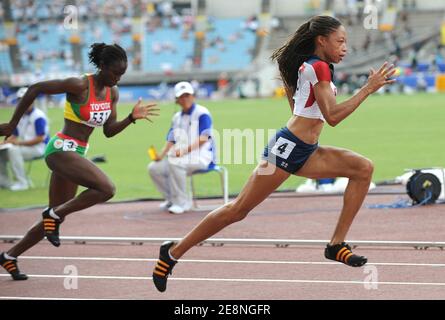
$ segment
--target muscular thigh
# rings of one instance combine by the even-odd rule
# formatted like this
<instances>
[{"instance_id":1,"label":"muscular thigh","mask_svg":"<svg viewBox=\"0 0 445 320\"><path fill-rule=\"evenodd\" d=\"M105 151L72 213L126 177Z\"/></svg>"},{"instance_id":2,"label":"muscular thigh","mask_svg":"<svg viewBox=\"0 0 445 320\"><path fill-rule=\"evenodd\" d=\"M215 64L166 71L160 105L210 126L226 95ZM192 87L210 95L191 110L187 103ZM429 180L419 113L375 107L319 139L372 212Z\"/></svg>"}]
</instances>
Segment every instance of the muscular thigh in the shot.
<instances>
[{"instance_id":1,"label":"muscular thigh","mask_svg":"<svg viewBox=\"0 0 445 320\"><path fill-rule=\"evenodd\" d=\"M252 174L236 199L235 203L242 208L249 211L258 205L280 186L291 174L265 161L262 161L257 167Z\"/></svg>"},{"instance_id":2,"label":"muscular thigh","mask_svg":"<svg viewBox=\"0 0 445 320\"><path fill-rule=\"evenodd\" d=\"M349 150L340 148L323 146L318 148L311 156L302 168L296 172L296 175L314 179L337 177L348 177L352 175L362 166L364 161L368 161L366 158L359 154Z\"/></svg>"},{"instance_id":3,"label":"muscular thigh","mask_svg":"<svg viewBox=\"0 0 445 320\"><path fill-rule=\"evenodd\" d=\"M97 189L99 190L112 183L105 173L89 160L82 157L78 154L74 152L58 152L49 155L46 160L49 168L58 176L74 184L83 186L87 188Z\"/></svg>"}]
</instances>

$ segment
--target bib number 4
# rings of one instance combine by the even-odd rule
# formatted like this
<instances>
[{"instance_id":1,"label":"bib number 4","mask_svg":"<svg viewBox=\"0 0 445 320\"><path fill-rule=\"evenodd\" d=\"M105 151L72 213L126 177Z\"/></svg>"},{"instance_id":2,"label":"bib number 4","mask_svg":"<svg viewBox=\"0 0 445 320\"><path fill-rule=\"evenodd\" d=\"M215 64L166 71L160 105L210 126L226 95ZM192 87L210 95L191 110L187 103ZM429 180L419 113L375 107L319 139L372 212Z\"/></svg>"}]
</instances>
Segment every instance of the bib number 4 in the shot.
<instances>
[{"instance_id":1,"label":"bib number 4","mask_svg":"<svg viewBox=\"0 0 445 320\"><path fill-rule=\"evenodd\" d=\"M295 143L289 140L282 137L280 137L276 142L273 147L272 146L271 153L272 153L279 157L284 159L288 159L289 156L295 147L296 145Z\"/></svg>"}]
</instances>

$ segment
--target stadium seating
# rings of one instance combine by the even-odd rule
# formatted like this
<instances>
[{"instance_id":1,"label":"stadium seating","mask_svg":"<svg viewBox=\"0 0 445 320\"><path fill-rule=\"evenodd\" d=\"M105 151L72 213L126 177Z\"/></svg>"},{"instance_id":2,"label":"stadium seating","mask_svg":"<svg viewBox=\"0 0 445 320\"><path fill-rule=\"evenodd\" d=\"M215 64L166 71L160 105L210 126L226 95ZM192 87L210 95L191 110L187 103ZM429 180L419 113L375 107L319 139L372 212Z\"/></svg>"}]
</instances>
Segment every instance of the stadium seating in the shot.
<instances>
[{"instance_id":1,"label":"stadium seating","mask_svg":"<svg viewBox=\"0 0 445 320\"><path fill-rule=\"evenodd\" d=\"M0 50L0 73L11 74L13 71L13 69L11 61L9 54L9 52L4 50Z\"/></svg>"},{"instance_id":2,"label":"stadium seating","mask_svg":"<svg viewBox=\"0 0 445 320\"><path fill-rule=\"evenodd\" d=\"M165 27L157 29L155 32L145 34L145 40L143 44L143 71L158 72L166 71L167 69L176 70L182 70L187 58L193 56L194 51L194 40L192 36L187 40L182 39L180 30ZM160 49L160 53L155 53L154 46L169 47L172 49Z\"/></svg>"},{"instance_id":3,"label":"stadium seating","mask_svg":"<svg viewBox=\"0 0 445 320\"><path fill-rule=\"evenodd\" d=\"M250 51L254 48L256 34L251 31L242 29L242 24L245 19L230 18L232 19L218 19L213 22L213 31L206 33L206 41L220 37L223 41L224 51L222 51L217 47L210 48L205 48L203 54L203 61L202 68L209 71L222 70L237 70L246 67L252 59L252 55ZM240 34L240 38L232 42L228 39L237 33Z\"/></svg>"},{"instance_id":4,"label":"stadium seating","mask_svg":"<svg viewBox=\"0 0 445 320\"><path fill-rule=\"evenodd\" d=\"M6 74L10 74L13 70L11 61L9 56L8 47L0 44L0 73ZM1 39L5 38L5 34L4 29L2 24L0 24L0 39Z\"/></svg>"},{"instance_id":5,"label":"stadium seating","mask_svg":"<svg viewBox=\"0 0 445 320\"><path fill-rule=\"evenodd\" d=\"M25 28L17 34L17 38L20 50L22 53L21 60L24 71L38 70L44 72L70 71L73 67L61 53L62 51L66 54L70 52L71 48L69 41L70 34L59 25L49 20L41 20L35 28ZM219 36L224 42L225 51L221 51L217 48L204 48L203 59L202 69L210 71L221 70L238 70L246 67L252 60L250 52L254 46L256 36L254 32L243 30L241 26L243 19L217 19L213 22L214 28L206 34L207 42ZM181 30L163 26L152 32L146 31L143 36L142 57L142 69L147 72L165 72L167 68L172 71L179 71L184 69L187 62L193 58L195 41L193 34L187 39L183 39ZM93 71L88 62L88 56L89 44L99 41L109 43L117 42L126 49L132 48L132 33L123 33L117 37L103 19L92 22L82 23L80 31L81 38L84 45L82 49L82 63L84 71ZM0 57L0 71L9 74L13 72L8 54L1 52ZM38 12L38 17L46 19L48 13L46 7L40 6ZM155 45L165 48L156 53L154 49ZM238 34L237 39L230 41L229 37ZM4 30L0 27L0 40ZM32 53L32 59L29 58L29 53ZM174 49L164 49L169 47Z\"/></svg>"}]
</instances>

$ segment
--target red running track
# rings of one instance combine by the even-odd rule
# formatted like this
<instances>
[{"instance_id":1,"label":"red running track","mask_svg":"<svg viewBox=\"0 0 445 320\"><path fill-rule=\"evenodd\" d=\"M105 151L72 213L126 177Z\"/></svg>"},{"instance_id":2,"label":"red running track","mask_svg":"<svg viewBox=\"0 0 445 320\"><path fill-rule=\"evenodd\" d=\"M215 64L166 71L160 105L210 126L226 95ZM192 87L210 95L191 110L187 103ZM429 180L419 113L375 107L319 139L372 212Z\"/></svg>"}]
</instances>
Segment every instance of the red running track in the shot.
<instances>
[{"instance_id":1,"label":"red running track","mask_svg":"<svg viewBox=\"0 0 445 320\"><path fill-rule=\"evenodd\" d=\"M368 257L368 264L362 268L353 268L324 259L322 246L291 246L284 248L256 245L198 246L189 251L175 268L165 293L158 293L151 281L151 272L158 255L158 245L102 244L82 244L62 243L61 248L54 248L45 240L24 254L19 261L19 267L31 277L27 281L17 282L11 280L4 270L0 271L0 298L73 299L183 299L201 300L256 299L272 300L333 299L445 299L445 253L439 249L418 250L406 248L357 247L354 252ZM230 226L215 236L216 238L277 239L330 239L342 204L342 196L316 197L299 197L288 194L271 196L243 221ZM60 229L63 236L99 236L180 238L201 220L208 212L191 212L181 215L173 215L159 211L157 202L136 202L99 205L68 217ZM366 205L393 202L402 195L369 195L355 221L348 236L350 240L421 241L444 241L445 210L441 204L405 209L367 209ZM0 235L22 235L40 216L41 209L0 211ZM0 251L8 249L12 244L0 243ZM74 269L78 278L72 278Z\"/></svg>"}]
</instances>

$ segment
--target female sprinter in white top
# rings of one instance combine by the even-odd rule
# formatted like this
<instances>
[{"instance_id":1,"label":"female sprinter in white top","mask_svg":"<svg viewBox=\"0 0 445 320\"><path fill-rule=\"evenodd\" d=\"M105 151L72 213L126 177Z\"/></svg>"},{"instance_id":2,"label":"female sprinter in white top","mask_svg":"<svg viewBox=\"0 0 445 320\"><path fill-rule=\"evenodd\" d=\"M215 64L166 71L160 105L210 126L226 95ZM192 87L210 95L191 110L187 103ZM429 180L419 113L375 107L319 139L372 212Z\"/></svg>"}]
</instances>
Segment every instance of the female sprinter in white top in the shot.
<instances>
[{"instance_id":1,"label":"female sprinter in white top","mask_svg":"<svg viewBox=\"0 0 445 320\"><path fill-rule=\"evenodd\" d=\"M244 188L235 200L211 212L189 233L179 243L167 242L160 247L160 256L153 272L153 281L159 291L166 291L167 279L178 259L192 247L209 238L227 226L245 218L249 212L264 200L274 191L292 174L314 179L333 177L348 177L349 182L344 195L344 204L335 230L330 242L325 249L325 257L355 267L363 266L367 261L366 257L355 255L344 241L347 233L368 191L374 166L371 161L360 155L348 150L332 147L318 146L319 137L325 122L334 127L355 111L366 98L384 85L392 83L396 80L388 80L395 73L394 66L384 63L378 71L371 70L367 83L351 98L341 103L336 103L335 88L332 82L333 63L339 63L347 53L347 37L345 28L337 19L327 16L316 16L300 26L290 40L272 54L272 59L277 61L282 79L284 83L292 114L285 128L279 130L266 148L262 161L254 171Z\"/></svg>"}]
</instances>

